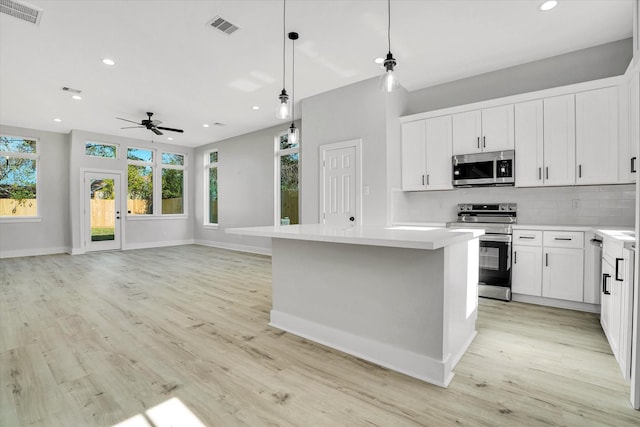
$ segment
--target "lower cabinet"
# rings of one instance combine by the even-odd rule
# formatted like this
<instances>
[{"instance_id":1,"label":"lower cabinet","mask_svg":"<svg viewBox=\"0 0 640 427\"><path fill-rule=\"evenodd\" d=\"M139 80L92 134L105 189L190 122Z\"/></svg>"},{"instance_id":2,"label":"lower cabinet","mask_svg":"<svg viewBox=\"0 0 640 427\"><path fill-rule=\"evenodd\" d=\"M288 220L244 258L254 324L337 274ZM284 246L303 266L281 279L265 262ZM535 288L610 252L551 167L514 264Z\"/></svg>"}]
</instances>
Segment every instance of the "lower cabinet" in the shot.
<instances>
[{"instance_id":1,"label":"lower cabinet","mask_svg":"<svg viewBox=\"0 0 640 427\"><path fill-rule=\"evenodd\" d=\"M514 230L512 281L512 293L565 300L583 302L584 286L583 282L584 274L584 232L579 232L527 230Z\"/></svg>"}]
</instances>

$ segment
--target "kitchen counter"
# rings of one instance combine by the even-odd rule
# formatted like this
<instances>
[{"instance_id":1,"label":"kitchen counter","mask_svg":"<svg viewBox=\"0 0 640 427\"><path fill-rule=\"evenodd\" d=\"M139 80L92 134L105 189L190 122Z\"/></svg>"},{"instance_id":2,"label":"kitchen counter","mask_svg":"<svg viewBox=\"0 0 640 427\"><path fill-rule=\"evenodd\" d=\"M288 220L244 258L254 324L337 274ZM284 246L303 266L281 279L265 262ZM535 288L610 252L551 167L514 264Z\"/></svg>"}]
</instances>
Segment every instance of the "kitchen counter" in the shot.
<instances>
[{"instance_id":1,"label":"kitchen counter","mask_svg":"<svg viewBox=\"0 0 640 427\"><path fill-rule=\"evenodd\" d=\"M479 240L482 230L450 230L434 227L340 227L311 224L227 229L229 233L272 238L272 306L269 325L442 387L447 387L454 375L452 371L476 335Z\"/></svg>"}]
</instances>

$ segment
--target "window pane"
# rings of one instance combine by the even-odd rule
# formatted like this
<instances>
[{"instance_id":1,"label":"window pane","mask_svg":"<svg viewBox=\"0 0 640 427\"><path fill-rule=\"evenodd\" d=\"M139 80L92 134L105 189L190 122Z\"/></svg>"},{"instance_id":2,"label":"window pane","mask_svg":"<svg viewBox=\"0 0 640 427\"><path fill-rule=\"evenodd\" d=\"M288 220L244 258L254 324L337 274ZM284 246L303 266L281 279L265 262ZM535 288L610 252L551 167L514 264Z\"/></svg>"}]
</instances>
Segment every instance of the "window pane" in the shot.
<instances>
[{"instance_id":1,"label":"window pane","mask_svg":"<svg viewBox=\"0 0 640 427\"><path fill-rule=\"evenodd\" d=\"M184 156L179 154L167 153L162 153L162 162L163 164L174 165L184 165Z\"/></svg>"},{"instance_id":2,"label":"window pane","mask_svg":"<svg viewBox=\"0 0 640 427\"><path fill-rule=\"evenodd\" d=\"M299 219L298 198L299 194L298 185L298 176L299 154L295 153L285 156L281 156L280 167L281 174L280 183L280 196L281 204L280 208L281 218L281 224L299 224Z\"/></svg>"},{"instance_id":3,"label":"window pane","mask_svg":"<svg viewBox=\"0 0 640 427\"><path fill-rule=\"evenodd\" d=\"M85 154L89 156L94 156L99 157L110 158L115 159L117 155L117 147L112 145L100 144L98 143L86 142L85 149Z\"/></svg>"},{"instance_id":4,"label":"window pane","mask_svg":"<svg viewBox=\"0 0 640 427\"><path fill-rule=\"evenodd\" d=\"M211 151L209 158L209 163L214 163L218 162L218 152L216 151L212 152Z\"/></svg>"},{"instance_id":5,"label":"window pane","mask_svg":"<svg viewBox=\"0 0 640 427\"><path fill-rule=\"evenodd\" d=\"M0 216L37 216L36 191L36 159L12 158L4 158L4 161L0 160Z\"/></svg>"},{"instance_id":6,"label":"window pane","mask_svg":"<svg viewBox=\"0 0 640 427\"><path fill-rule=\"evenodd\" d=\"M184 214L183 197L183 170L179 169L162 169L162 214Z\"/></svg>"},{"instance_id":7,"label":"window pane","mask_svg":"<svg viewBox=\"0 0 640 427\"><path fill-rule=\"evenodd\" d=\"M29 153L36 153L36 141L27 139L19 138L14 138L2 136L0 139L0 151L10 152Z\"/></svg>"},{"instance_id":8,"label":"window pane","mask_svg":"<svg viewBox=\"0 0 640 427\"><path fill-rule=\"evenodd\" d=\"M142 161L147 162L153 162L153 152L150 150L146 150L135 148L128 148L127 157L130 160Z\"/></svg>"},{"instance_id":9,"label":"window pane","mask_svg":"<svg viewBox=\"0 0 640 427\"><path fill-rule=\"evenodd\" d=\"M214 224L218 224L218 204L217 171L217 167L213 167L209 169L209 223Z\"/></svg>"},{"instance_id":10,"label":"window pane","mask_svg":"<svg viewBox=\"0 0 640 427\"><path fill-rule=\"evenodd\" d=\"M280 149L284 150L285 149L294 148L299 146L300 145L296 142L295 144L290 144L288 141L288 134L286 133L280 136Z\"/></svg>"},{"instance_id":11,"label":"window pane","mask_svg":"<svg viewBox=\"0 0 640 427\"><path fill-rule=\"evenodd\" d=\"M153 170L151 166L128 165L128 198L127 209L129 214L153 214Z\"/></svg>"}]
</instances>

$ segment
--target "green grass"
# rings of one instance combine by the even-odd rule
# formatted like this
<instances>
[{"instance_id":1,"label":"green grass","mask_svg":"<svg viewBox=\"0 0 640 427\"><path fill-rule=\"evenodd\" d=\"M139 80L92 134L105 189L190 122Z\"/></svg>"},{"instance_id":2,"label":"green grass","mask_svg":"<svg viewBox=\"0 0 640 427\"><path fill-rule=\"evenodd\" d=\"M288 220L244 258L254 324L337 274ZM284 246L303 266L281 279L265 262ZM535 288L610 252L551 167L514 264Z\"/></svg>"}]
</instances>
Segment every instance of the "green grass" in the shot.
<instances>
[{"instance_id":1,"label":"green grass","mask_svg":"<svg viewBox=\"0 0 640 427\"><path fill-rule=\"evenodd\" d=\"M114 227L91 227L91 241L97 241L114 240L115 235L115 231Z\"/></svg>"}]
</instances>

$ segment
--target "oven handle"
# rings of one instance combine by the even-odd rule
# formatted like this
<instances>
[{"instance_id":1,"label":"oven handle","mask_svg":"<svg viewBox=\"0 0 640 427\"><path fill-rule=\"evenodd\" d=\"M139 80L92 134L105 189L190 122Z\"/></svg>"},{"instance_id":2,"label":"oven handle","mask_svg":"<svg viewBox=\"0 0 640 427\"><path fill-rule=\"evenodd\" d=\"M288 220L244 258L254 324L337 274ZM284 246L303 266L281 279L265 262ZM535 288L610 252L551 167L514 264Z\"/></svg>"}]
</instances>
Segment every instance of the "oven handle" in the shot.
<instances>
[{"instance_id":1,"label":"oven handle","mask_svg":"<svg viewBox=\"0 0 640 427\"><path fill-rule=\"evenodd\" d=\"M480 235L479 239L482 243L483 241L487 242L504 242L511 243L512 241L512 235L504 234L485 234L481 236Z\"/></svg>"}]
</instances>

